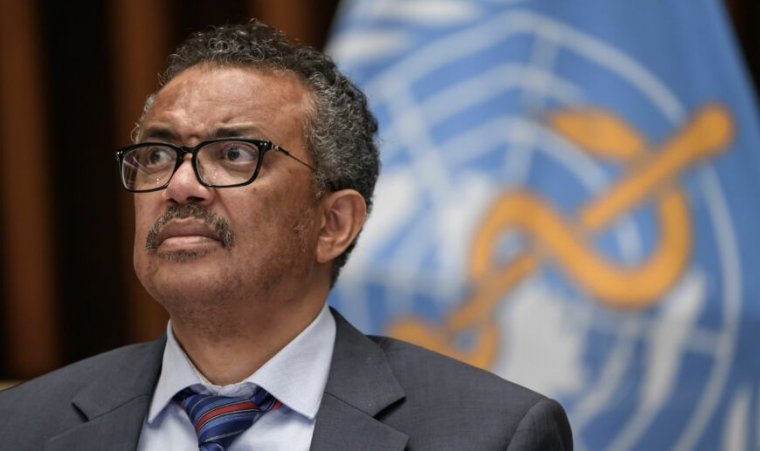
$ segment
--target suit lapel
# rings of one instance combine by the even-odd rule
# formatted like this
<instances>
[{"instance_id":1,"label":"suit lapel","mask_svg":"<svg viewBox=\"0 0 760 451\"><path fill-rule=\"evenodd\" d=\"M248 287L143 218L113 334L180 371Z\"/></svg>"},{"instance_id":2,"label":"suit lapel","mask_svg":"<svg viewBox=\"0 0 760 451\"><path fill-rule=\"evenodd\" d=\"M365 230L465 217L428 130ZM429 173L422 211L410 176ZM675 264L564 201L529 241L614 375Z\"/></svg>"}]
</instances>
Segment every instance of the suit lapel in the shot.
<instances>
[{"instance_id":1,"label":"suit lapel","mask_svg":"<svg viewBox=\"0 0 760 451\"><path fill-rule=\"evenodd\" d=\"M143 422L148 410L153 390L159 374L165 341L164 337L149 344L134 356L126 360L121 367L109 368L73 397L72 404L81 414L83 418L82 423L50 439L46 444L45 450L50 451L76 450L80 451L101 450L106 447L110 450L134 450L137 445Z\"/></svg>"},{"instance_id":2,"label":"suit lapel","mask_svg":"<svg viewBox=\"0 0 760 451\"><path fill-rule=\"evenodd\" d=\"M383 423L377 418L385 409L403 401L405 394L395 377L383 351L379 346L355 329L334 310L336 324L336 340L329 377L317 417L311 447L313 451L349 449L376 450L403 450L408 440L407 435ZM71 402L81 414L84 422L52 438L46 444L45 451L91 451L100 450L107 446L109 450L135 450L160 370L165 337L148 345L137 357L132 359L123 367L110 369L78 393Z\"/></svg>"},{"instance_id":3,"label":"suit lapel","mask_svg":"<svg viewBox=\"0 0 760 451\"><path fill-rule=\"evenodd\" d=\"M376 416L394 403L402 402L405 395L394 375L383 351L379 346L355 329L339 314L333 310L333 315L336 321L336 339L331 368L325 392L316 419L316 424L311 446L312 451L344 449L381 450L403 450L408 440L407 435L382 423Z\"/></svg>"},{"instance_id":4,"label":"suit lapel","mask_svg":"<svg viewBox=\"0 0 760 451\"><path fill-rule=\"evenodd\" d=\"M144 395L135 398L107 413L84 423L57 436L50 439L46 444L45 451L67 451L71 450L84 451L96 451L107 449L115 451L128 450L132 451L136 449L143 422L151 399L151 395Z\"/></svg>"}]
</instances>

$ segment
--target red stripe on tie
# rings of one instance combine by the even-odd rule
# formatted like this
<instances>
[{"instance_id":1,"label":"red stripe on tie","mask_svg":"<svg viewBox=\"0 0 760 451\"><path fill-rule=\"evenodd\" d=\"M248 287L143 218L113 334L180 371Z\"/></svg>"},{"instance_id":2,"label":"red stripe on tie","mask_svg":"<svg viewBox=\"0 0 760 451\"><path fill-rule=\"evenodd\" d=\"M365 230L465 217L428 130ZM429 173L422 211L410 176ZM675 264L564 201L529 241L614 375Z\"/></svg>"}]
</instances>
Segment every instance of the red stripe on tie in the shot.
<instances>
[{"instance_id":1,"label":"red stripe on tie","mask_svg":"<svg viewBox=\"0 0 760 451\"><path fill-rule=\"evenodd\" d=\"M217 408L209 411L199 418L195 425L196 429L200 431L205 424L210 420L226 413L234 412L251 409L257 409L257 405L250 401L246 401Z\"/></svg>"}]
</instances>

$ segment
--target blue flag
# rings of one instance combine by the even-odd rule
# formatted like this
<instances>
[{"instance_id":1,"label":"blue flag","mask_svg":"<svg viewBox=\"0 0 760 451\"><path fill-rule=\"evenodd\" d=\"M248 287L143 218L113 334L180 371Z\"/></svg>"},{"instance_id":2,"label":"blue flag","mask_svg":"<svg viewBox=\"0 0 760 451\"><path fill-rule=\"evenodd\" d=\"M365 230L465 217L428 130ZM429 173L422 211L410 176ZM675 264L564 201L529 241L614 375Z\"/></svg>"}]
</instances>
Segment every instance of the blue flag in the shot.
<instances>
[{"instance_id":1,"label":"blue flag","mask_svg":"<svg viewBox=\"0 0 760 451\"><path fill-rule=\"evenodd\" d=\"M330 301L366 332L392 335L461 359L558 399L569 412L577 450L760 450L760 139L755 97L719 0L606 1L506 0L344 0L329 49L339 64L365 91L379 120L383 171L377 187L375 209Z\"/></svg>"}]
</instances>

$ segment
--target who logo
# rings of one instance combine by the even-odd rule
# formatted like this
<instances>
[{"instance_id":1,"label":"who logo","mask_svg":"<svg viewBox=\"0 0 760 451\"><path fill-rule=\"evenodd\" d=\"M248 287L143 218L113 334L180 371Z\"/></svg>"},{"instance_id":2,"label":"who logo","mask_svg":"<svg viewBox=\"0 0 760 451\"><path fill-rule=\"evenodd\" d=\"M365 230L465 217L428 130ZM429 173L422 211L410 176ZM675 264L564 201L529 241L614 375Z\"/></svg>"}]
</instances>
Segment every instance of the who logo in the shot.
<instances>
[{"instance_id":1,"label":"who logo","mask_svg":"<svg viewBox=\"0 0 760 451\"><path fill-rule=\"evenodd\" d=\"M715 26L715 33L726 33L719 6L709 1L636 6L580 1L565 7L549 1L429 1L347 2L330 48L337 61L367 94L380 123L380 146L383 164L373 213L330 301L366 332L392 335L479 366L560 400L573 425L576 450L710 449L756 449L760 442L758 367L746 365L758 336L758 288L751 270L760 271L755 234L760 228L760 208L748 209L746 202L757 202L759 177L757 117L754 105L732 91L744 88L733 48L720 49L710 28L692 31L678 23L651 20L680 13Z\"/></svg>"}]
</instances>

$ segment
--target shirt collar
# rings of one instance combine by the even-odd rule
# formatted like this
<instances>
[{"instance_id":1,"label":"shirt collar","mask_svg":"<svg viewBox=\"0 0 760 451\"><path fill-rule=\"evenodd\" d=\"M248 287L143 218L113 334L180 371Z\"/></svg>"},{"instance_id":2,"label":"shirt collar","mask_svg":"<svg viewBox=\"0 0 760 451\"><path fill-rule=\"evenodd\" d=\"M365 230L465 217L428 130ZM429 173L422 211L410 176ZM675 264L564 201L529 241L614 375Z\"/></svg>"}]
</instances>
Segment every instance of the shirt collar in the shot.
<instances>
[{"instance_id":1,"label":"shirt collar","mask_svg":"<svg viewBox=\"0 0 760 451\"><path fill-rule=\"evenodd\" d=\"M251 394L256 387L261 386L287 407L311 420L316 416L328 377L335 338L335 321L326 304L316 318L296 337L254 373L239 383L223 386L214 385L207 381L195 367L180 346L172 332L171 323L167 324L167 339L164 351L161 371L153 397L148 416L148 423L153 423L169 404L176 393L185 388L192 386L196 391L231 396L245 396Z\"/></svg>"}]
</instances>

